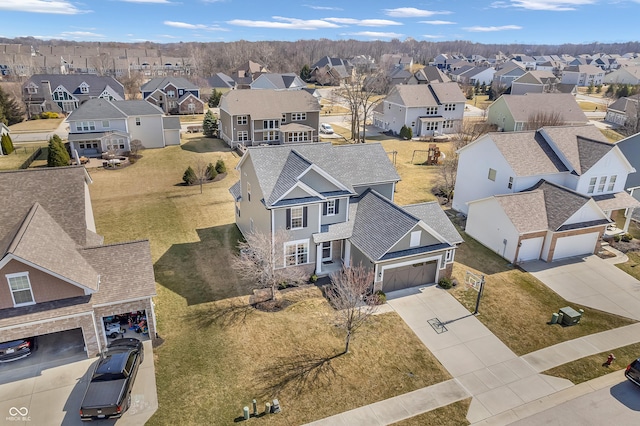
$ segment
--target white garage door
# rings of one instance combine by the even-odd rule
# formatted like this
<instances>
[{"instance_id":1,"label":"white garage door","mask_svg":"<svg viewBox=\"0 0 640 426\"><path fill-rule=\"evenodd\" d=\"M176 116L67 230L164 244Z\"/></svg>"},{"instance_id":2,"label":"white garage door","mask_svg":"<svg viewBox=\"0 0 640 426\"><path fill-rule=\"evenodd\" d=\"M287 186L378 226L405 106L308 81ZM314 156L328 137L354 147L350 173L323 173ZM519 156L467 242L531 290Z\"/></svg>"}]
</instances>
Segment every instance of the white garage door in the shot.
<instances>
[{"instance_id":1,"label":"white garage door","mask_svg":"<svg viewBox=\"0 0 640 426\"><path fill-rule=\"evenodd\" d=\"M527 239L521 241L521 245L518 254L518 262L526 261L535 260L539 259L544 238L542 237L533 238Z\"/></svg>"},{"instance_id":2,"label":"white garage door","mask_svg":"<svg viewBox=\"0 0 640 426\"><path fill-rule=\"evenodd\" d=\"M591 254L594 252L599 233L592 233L560 238L557 240L552 260L556 260L569 257L587 254Z\"/></svg>"}]
</instances>

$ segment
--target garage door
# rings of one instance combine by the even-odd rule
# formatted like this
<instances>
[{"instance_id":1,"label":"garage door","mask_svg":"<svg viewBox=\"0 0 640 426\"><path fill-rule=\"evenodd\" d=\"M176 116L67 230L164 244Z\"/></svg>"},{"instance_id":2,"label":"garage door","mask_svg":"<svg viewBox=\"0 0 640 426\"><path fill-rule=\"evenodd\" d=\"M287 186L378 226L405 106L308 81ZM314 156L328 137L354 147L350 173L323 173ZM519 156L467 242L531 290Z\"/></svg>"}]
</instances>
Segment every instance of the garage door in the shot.
<instances>
[{"instance_id":1,"label":"garage door","mask_svg":"<svg viewBox=\"0 0 640 426\"><path fill-rule=\"evenodd\" d=\"M566 237L557 239L555 248L552 260L556 260L569 257L587 254L591 254L594 252L599 233L595 231L595 233L584 234Z\"/></svg>"},{"instance_id":2,"label":"garage door","mask_svg":"<svg viewBox=\"0 0 640 426\"><path fill-rule=\"evenodd\" d=\"M437 262L433 261L431 262L424 262L406 266L390 269L386 269L384 272L383 285L382 290L387 293L393 291L431 283L435 282Z\"/></svg>"},{"instance_id":3,"label":"garage door","mask_svg":"<svg viewBox=\"0 0 640 426\"><path fill-rule=\"evenodd\" d=\"M535 260L539 259L543 242L543 237L536 238L521 240L521 245L518 252L518 262L526 261Z\"/></svg>"}]
</instances>

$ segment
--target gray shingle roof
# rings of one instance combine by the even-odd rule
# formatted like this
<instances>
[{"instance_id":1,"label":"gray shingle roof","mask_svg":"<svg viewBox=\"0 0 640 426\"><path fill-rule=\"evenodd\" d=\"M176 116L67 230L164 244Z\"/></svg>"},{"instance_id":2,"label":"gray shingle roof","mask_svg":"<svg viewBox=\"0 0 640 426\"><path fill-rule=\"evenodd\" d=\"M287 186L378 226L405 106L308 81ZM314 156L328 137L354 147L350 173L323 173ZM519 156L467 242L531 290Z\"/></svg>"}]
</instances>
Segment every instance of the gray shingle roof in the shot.
<instances>
[{"instance_id":1,"label":"gray shingle roof","mask_svg":"<svg viewBox=\"0 0 640 426\"><path fill-rule=\"evenodd\" d=\"M401 207L412 215L420 219L449 242L451 244L458 244L463 242L463 239L438 203L434 201L418 204L403 206Z\"/></svg>"},{"instance_id":2,"label":"gray shingle roof","mask_svg":"<svg viewBox=\"0 0 640 426\"><path fill-rule=\"evenodd\" d=\"M490 133L489 135L498 149L514 171L517 176L528 176L564 172L569 171L547 142L537 131L527 131L525 132L510 132L506 133L500 132Z\"/></svg>"},{"instance_id":3,"label":"gray shingle roof","mask_svg":"<svg viewBox=\"0 0 640 426\"><path fill-rule=\"evenodd\" d=\"M206 79L209 86L213 88L228 88L230 89L235 87L236 83L233 78L223 73L218 73L213 76Z\"/></svg>"},{"instance_id":4,"label":"gray shingle roof","mask_svg":"<svg viewBox=\"0 0 640 426\"><path fill-rule=\"evenodd\" d=\"M300 157L316 165L351 190L354 187L378 183L399 181L400 178L380 143L374 143L334 146L330 143L315 143L313 144L299 144L257 147L249 147L246 154L252 161L265 200L270 200L282 172L289 158L289 153L294 149ZM282 193L280 188L277 193Z\"/></svg>"},{"instance_id":5,"label":"gray shingle roof","mask_svg":"<svg viewBox=\"0 0 640 426\"><path fill-rule=\"evenodd\" d=\"M320 111L320 105L317 99L307 92L302 90L284 91L279 91L268 89L262 90L235 90L228 92L221 98L220 105L220 109L227 112L230 116L243 115L250 115L252 120L261 119L280 119L283 113L298 112L309 112Z\"/></svg>"},{"instance_id":6,"label":"gray shingle roof","mask_svg":"<svg viewBox=\"0 0 640 426\"><path fill-rule=\"evenodd\" d=\"M140 90L144 92L153 91L157 89L162 89L169 84L173 84L176 88L190 90L198 90L197 86L186 79L182 77L162 77L158 78L154 78L143 85Z\"/></svg>"},{"instance_id":7,"label":"gray shingle roof","mask_svg":"<svg viewBox=\"0 0 640 426\"><path fill-rule=\"evenodd\" d=\"M237 182L232 185L229 189L229 191L234 198L234 201L239 201L241 198L241 192L240 181L238 180Z\"/></svg>"},{"instance_id":8,"label":"gray shingle roof","mask_svg":"<svg viewBox=\"0 0 640 426\"><path fill-rule=\"evenodd\" d=\"M163 115L162 109L143 100L134 100L112 101L105 99L90 99L84 103L76 110L72 112L68 119L69 121L78 120L97 120L120 119L126 118L130 116Z\"/></svg>"},{"instance_id":9,"label":"gray shingle roof","mask_svg":"<svg viewBox=\"0 0 640 426\"><path fill-rule=\"evenodd\" d=\"M541 112L552 114L556 114L565 122L569 124L586 124L589 120L581 109L572 95L565 93L529 93L522 95L502 95L501 99L505 102L511 114L516 122L527 122L533 114Z\"/></svg>"},{"instance_id":10,"label":"gray shingle roof","mask_svg":"<svg viewBox=\"0 0 640 426\"><path fill-rule=\"evenodd\" d=\"M630 162L636 170L636 172L630 173L627 178L625 189L634 188L640 186L640 133L626 138L616 143L616 145Z\"/></svg>"},{"instance_id":11,"label":"gray shingle roof","mask_svg":"<svg viewBox=\"0 0 640 426\"><path fill-rule=\"evenodd\" d=\"M548 229L548 222L544 199L544 193L540 189L531 191L511 194L496 195L495 198L516 229L521 234L543 231Z\"/></svg>"},{"instance_id":12,"label":"gray shingle roof","mask_svg":"<svg viewBox=\"0 0 640 426\"><path fill-rule=\"evenodd\" d=\"M42 81L49 81L51 89L52 90L61 85L65 87L70 92L75 95L79 95L83 97L98 97L108 86L123 99L125 98L124 89L123 85L112 77L100 76L93 74L37 74L31 76L27 83L32 82L39 87ZM80 86L85 81L88 86L88 93L81 93Z\"/></svg>"},{"instance_id":13,"label":"gray shingle roof","mask_svg":"<svg viewBox=\"0 0 640 426\"><path fill-rule=\"evenodd\" d=\"M553 142L566 158L570 166L578 175L582 175L614 147L595 126L589 125L583 126L568 126L544 127L543 132L547 134Z\"/></svg>"},{"instance_id":14,"label":"gray shingle roof","mask_svg":"<svg viewBox=\"0 0 640 426\"><path fill-rule=\"evenodd\" d=\"M130 116L135 116L154 115L163 114L163 111L158 107L149 103L149 102L142 100L128 100L124 101L112 101L116 108L120 109L125 115Z\"/></svg>"},{"instance_id":15,"label":"gray shingle roof","mask_svg":"<svg viewBox=\"0 0 640 426\"><path fill-rule=\"evenodd\" d=\"M449 82L443 83L435 82L424 85L396 85L392 90L385 100L392 103L396 103L408 107L415 107L436 106L443 103L454 102L464 102L465 98L457 83L453 82Z\"/></svg>"},{"instance_id":16,"label":"gray shingle roof","mask_svg":"<svg viewBox=\"0 0 640 426\"><path fill-rule=\"evenodd\" d=\"M568 219L590 201L590 197L585 196L576 192L544 180L541 180L531 188L526 190L527 191L539 189L544 193L544 204L546 212L548 229L555 231L559 230Z\"/></svg>"},{"instance_id":17,"label":"gray shingle roof","mask_svg":"<svg viewBox=\"0 0 640 426\"><path fill-rule=\"evenodd\" d=\"M294 73L286 73L282 74L270 73L265 73L257 77L252 84L252 89L256 82L266 80L270 84L272 89L282 90L287 89L299 87L306 87L306 83L298 76Z\"/></svg>"}]
</instances>

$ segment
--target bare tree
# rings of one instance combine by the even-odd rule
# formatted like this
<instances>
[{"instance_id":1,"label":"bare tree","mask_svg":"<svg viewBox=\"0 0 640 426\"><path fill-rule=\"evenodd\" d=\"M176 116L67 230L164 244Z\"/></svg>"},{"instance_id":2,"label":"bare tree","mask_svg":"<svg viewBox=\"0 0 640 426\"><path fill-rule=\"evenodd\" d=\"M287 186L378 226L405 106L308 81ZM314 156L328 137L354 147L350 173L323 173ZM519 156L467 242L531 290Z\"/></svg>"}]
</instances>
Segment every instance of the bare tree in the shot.
<instances>
[{"instance_id":1,"label":"bare tree","mask_svg":"<svg viewBox=\"0 0 640 426\"><path fill-rule=\"evenodd\" d=\"M561 126L566 124L563 118L561 113L558 111L539 111L529 115L526 124L525 122L524 130L537 130L545 126Z\"/></svg>"},{"instance_id":2,"label":"bare tree","mask_svg":"<svg viewBox=\"0 0 640 426\"><path fill-rule=\"evenodd\" d=\"M144 79L143 75L139 72L133 72L127 76L122 76L117 79L124 87L125 95L127 99L135 99L139 98L140 92L140 88Z\"/></svg>"},{"instance_id":3,"label":"bare tree","mask_svg":"<svg viewBox=\"0 0 640 426\"><path fill-rule=\"evenodd\" d=\"M139 139L135 139L130 142L130 152L131 156L136 157L138 156L139 151L143 149L144 148L142 143Z\"/></svg>"},{"instance_id":4,"label":"bare tree","mask_svg":"<svg viewBox=\"0 0 640 426\"><path fill-rule=\"evenodd\" d=\"M352 338L356 333L371 317L377 310L378 296L369 294L374 281L373 270L365 268L361 265L348 267L344 266L341 271L331 276L331 285L326 288L326 294L329 301L336 311L336 325L346 331L344 354L349 352L350 343Z\"/></svg>"},{"instance_id":5,"label":"bare tree","mask_svg":"<svg viewBox=\"0 0 640 426\"><path fill-rule=\"evenodd\" d=\"M196 179L199 184L200 188L200 193L203 194L203 184L209 179L208 166L203 160L199 158L196 162L193 171L194 169Z\"/></svg>"},{"instance_id":6,"label":"bare tree","mask_svg":"<svg viewBox=\"0 0 640 426\"><path fill-rule=\"evenodd\" d=\"M628 98L627 106L626 111L626 118L625 123L622 127L622 132L628 136L630 136L640 132L640 95L636 95Z\"/></svg>"},{"instance_id":7,"label":"bare tree","mask_svg":"<svg viewBox=\"0 0 640 426\"><path fill-rule=\"evenodd\" d=\"M290 256L298 256L298 253L289 254L285 253L285 242L289 241L288 233L284 230L278 230L273 234L256 231L247 233L244 241L238 242L239 253L232 261L232 267L245 279L255 281L256 288L269 288L271 292L271 299L276 300L278 287L283 283L292 284L300 284L306 282L308 278L303 269L293 266L286 267Z\"/></svg>"}]
</instances>

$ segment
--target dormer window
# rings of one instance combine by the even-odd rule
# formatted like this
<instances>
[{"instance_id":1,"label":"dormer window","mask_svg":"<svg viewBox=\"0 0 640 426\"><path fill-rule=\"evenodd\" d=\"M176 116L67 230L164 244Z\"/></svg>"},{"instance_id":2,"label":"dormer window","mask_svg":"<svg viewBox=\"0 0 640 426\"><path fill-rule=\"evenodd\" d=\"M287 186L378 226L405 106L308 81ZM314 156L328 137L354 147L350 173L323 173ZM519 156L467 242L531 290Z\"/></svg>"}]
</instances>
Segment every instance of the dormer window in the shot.
<instances>
[{"instance_id":1,"label":"dormer window","mask_svg":"<svg viewBox=\"0 0 640 426\"><path fill-rule=\"evenodd\" d=\"M36 94L38 93L38 89L37 86L33 85L29 85L27 88L27 92L30 94Z\"/></svg>"},{"instance_id":2,"label":"dormer window","mask_svg":"<svg viewBox=\"0 0 640 426\"><path fill-rule=\"evenodd\" d=\"M80 89L81 93L85 94L89 93L89 86L84 82L80 85Z\"/></svg>"},{"instance_id":3,"label":"dormer window","mask_svg":"<svg viewBox=\"0 0 640 426\"><path fill-rule=\"evenodd\" d=\"M21 273L7 274L6 276L10 289L13 301L15 307L30 305L35 303L29 279L28 273L25 272Z\"/></svg>"}]
</instances>

